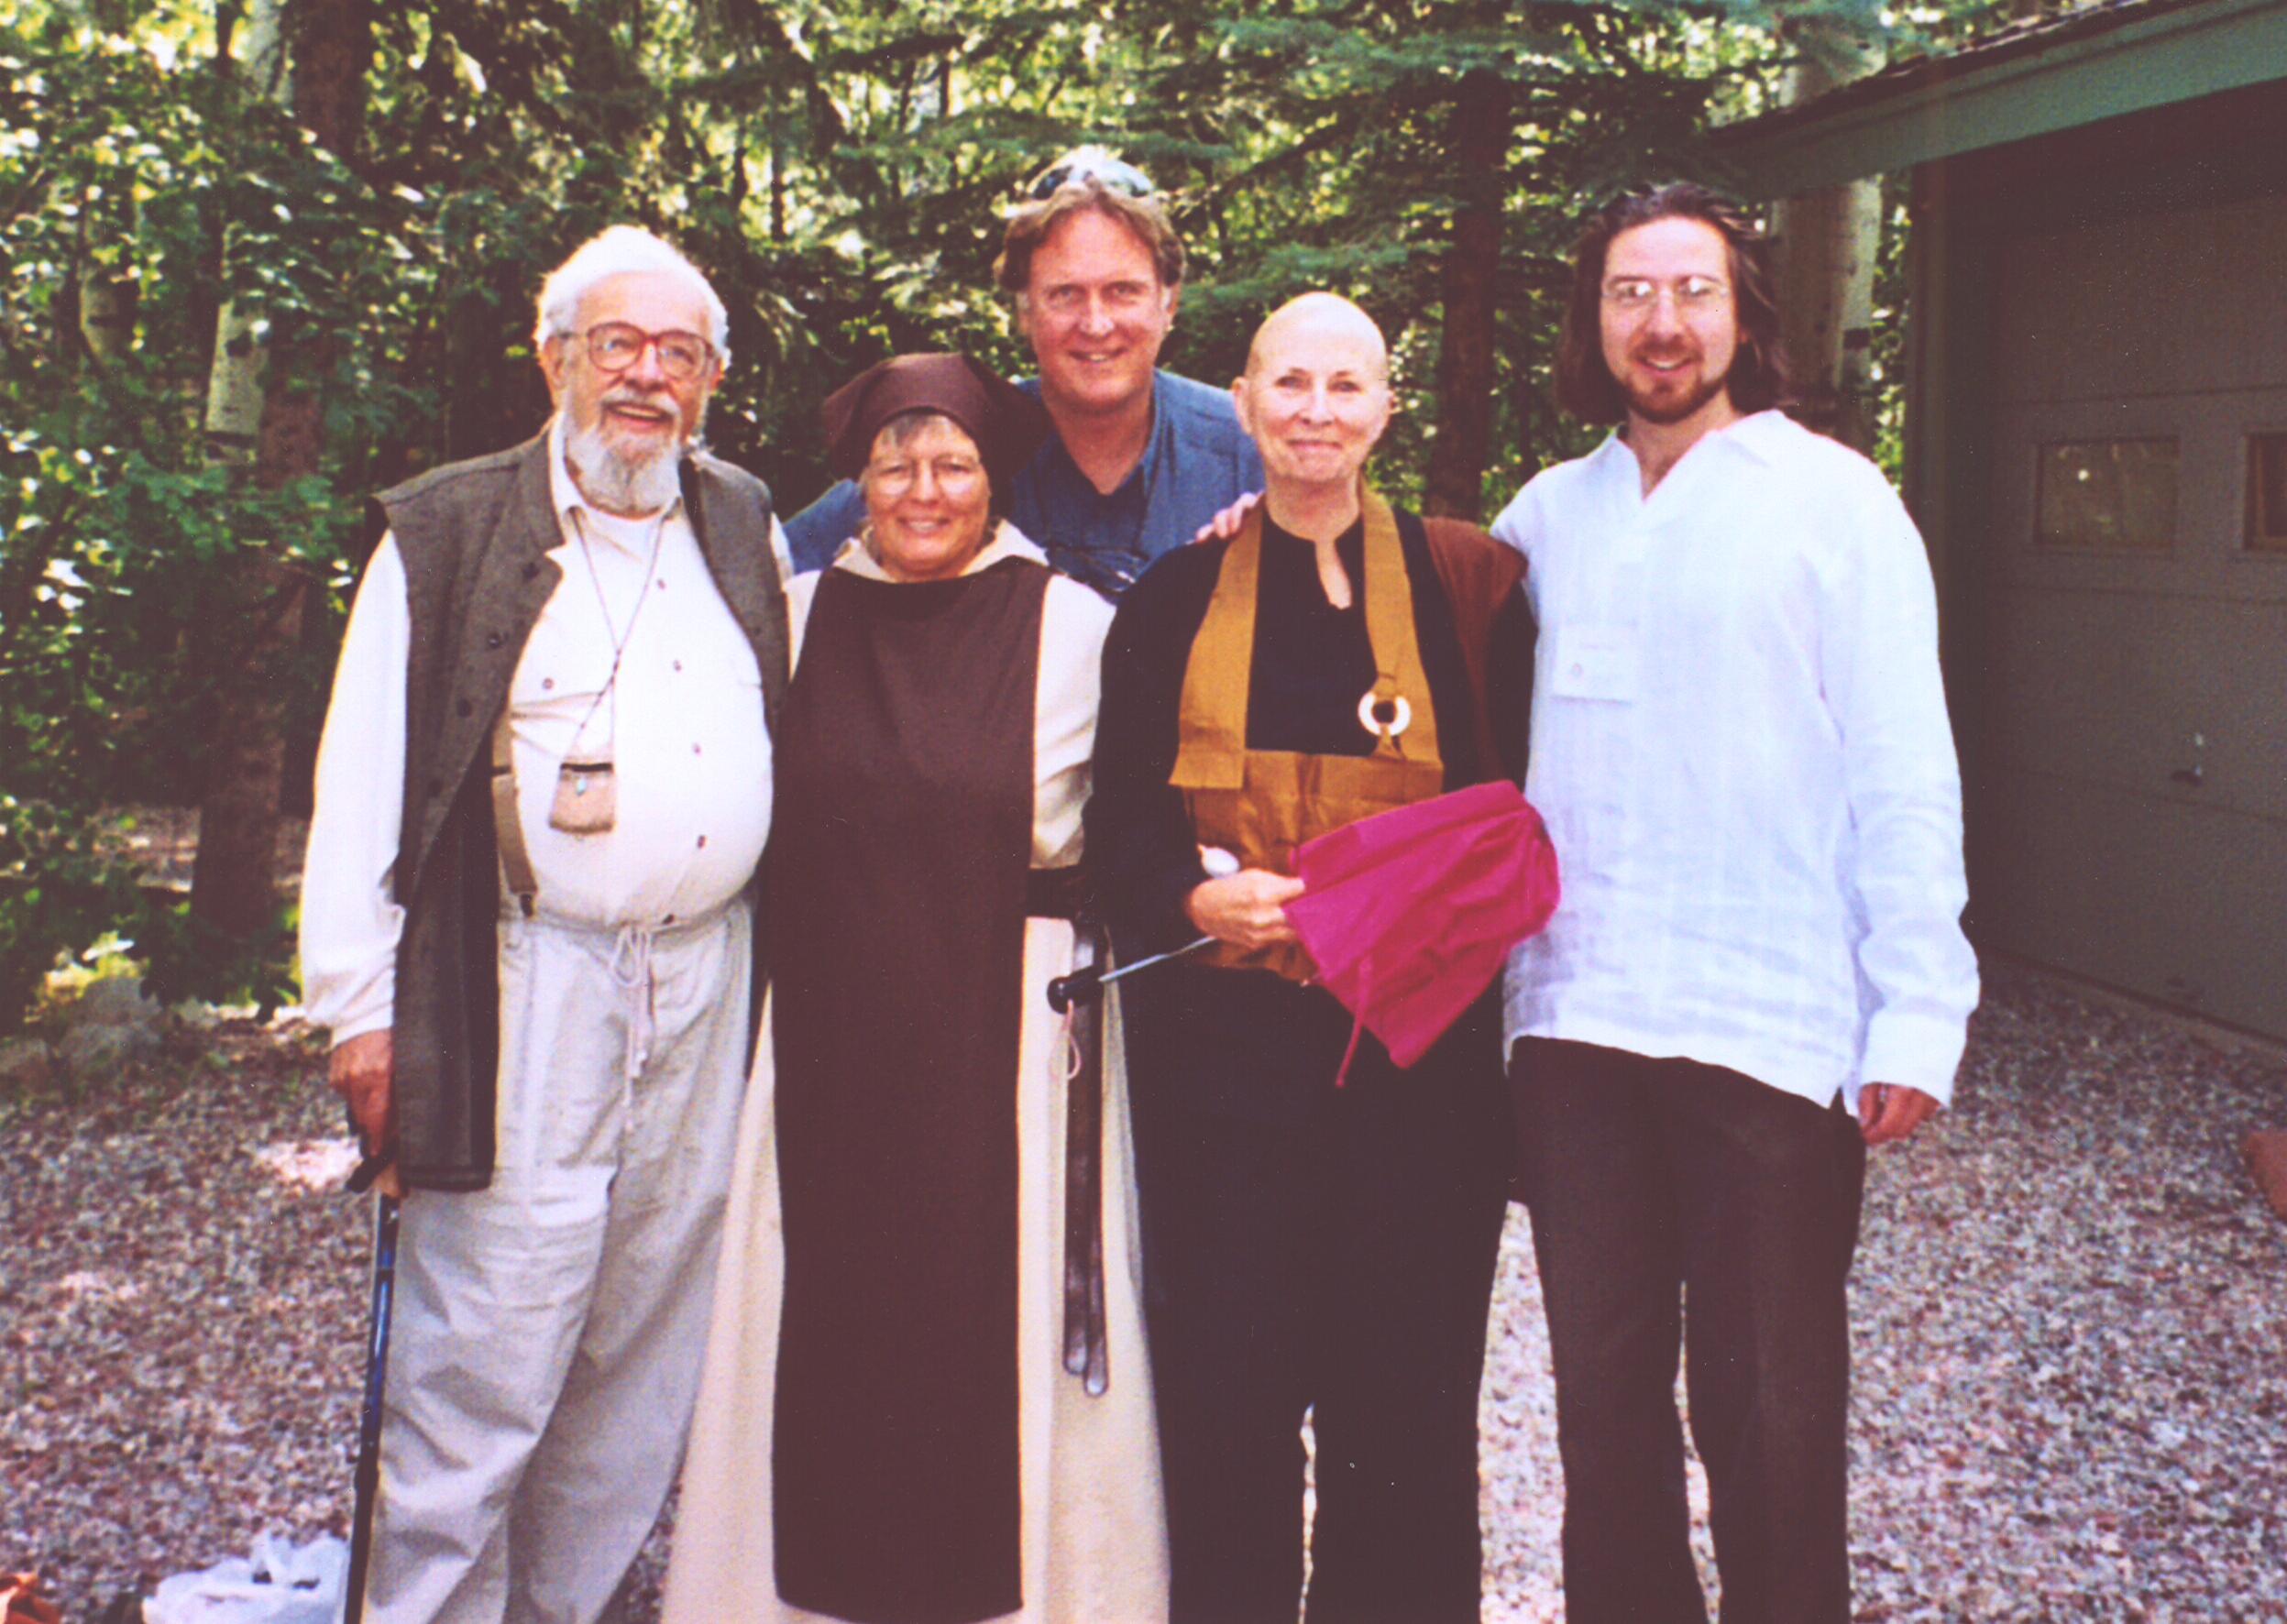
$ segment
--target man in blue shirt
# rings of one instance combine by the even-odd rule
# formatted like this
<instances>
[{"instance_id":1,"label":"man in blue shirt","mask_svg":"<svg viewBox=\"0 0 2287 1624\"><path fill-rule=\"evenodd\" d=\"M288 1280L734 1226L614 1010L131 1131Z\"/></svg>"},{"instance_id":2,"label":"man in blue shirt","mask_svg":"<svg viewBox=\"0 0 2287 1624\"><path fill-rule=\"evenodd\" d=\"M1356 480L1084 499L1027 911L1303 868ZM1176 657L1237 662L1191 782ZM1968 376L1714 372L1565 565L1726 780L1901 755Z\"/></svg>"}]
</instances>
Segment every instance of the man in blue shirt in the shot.
<instances>
[{"instance_id":1,"label":"man in blue shirt","mask_svg":"<svg viewBox=\"0 0 2287 1624\"><path fill-rule=\"evenodd\" d=\"M1056 432L1014 480L1008 519L1045 550L1053 566L1114 598L1159 555L1188 542L1225 506L1264 485L1259 454L1239 427L1229 393L1156 368L1179 302L1185 256L1160 202L1142 172L1098 149L1081 148L1044 171L1008 222L995 279L1014 301L1017 324L1032 346L1039 375L1018 385L1043 401ZM847 481L828 491L785 526L797 570L822 568L864 521L863 501Z\"/></svg>"}]
</instances>

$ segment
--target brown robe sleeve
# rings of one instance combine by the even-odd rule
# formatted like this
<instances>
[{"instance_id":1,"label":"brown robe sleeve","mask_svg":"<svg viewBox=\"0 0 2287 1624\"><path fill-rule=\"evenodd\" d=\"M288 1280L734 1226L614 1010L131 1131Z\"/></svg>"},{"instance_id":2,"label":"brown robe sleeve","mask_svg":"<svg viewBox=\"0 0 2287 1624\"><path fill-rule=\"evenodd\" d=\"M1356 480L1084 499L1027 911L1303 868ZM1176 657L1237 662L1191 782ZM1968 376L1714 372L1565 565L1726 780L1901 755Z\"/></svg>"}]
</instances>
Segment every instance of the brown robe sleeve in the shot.
<instances>
[{"instance_id":1,"label":"brown robe sleeve","mask_svg":"<svg viewBox=\"0 0 2287 1624\"><path fill-rule=\"evenodd\" d=\"M1430 554L1450 605L1471 690L1474 695L1479 763L1495 763L1503 759L1496 750L1490 724L1488 681L1488 650L1492 626L1500 609L1524 576L1524 557L1475 524L1451 518L1424 518L1423 521Z\"/></svg>"}]
</instances>

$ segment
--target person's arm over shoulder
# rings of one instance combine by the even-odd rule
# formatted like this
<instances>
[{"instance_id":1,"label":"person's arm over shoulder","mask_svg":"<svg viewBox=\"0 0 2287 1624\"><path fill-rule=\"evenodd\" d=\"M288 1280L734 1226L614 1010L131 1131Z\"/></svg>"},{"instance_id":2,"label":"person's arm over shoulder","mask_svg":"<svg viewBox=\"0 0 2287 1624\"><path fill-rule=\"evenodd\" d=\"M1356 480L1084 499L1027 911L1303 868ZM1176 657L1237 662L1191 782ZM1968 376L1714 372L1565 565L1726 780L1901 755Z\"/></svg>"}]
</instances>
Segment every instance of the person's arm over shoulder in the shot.
<instances>
[{"instance_id":1,"label":"person's arm over shoulder","mask_svg":"<svg viewBox=\"0 0 2287 1624\"><path fill-rule=\"evenodd\" d=\"M867 520L863 497L853 482L845 480L836 484L783 524L795 574L826 568L846 541L859 533Z\"/></svg>"},{"instance_id":2,"label":"person's arm over shoulder","mask_svg":"<svg viewBox=\"0 0 2287 1624\"><path fill-rule=\"evenodd\" d=\"M1182 793L1170 784L1178 749L1182 689L1193 643L1219 576L1224 543L1179 549L1158 561L1119 598L1105 642L1091 797L1085 813L1086 848L1097 887L1114 922L1139 934L1141 944L1154 949L1178 945L1194 936L1183 903L1205 877Z\"/></svg>"},{"instance_id":3,"label":"person's arm over shoulder","mask_svg":"<svg viewBox=\"0 0 2287 1624\"><path fill-rule=\"evenodd\" d=\"M348 620L317 759L314 806L301 896L300 947L307 1019L332 1029L334 1044L392 1026L395 960L404 913L391 894L390 872L400 847L406 742L406 691L410 631L405 571L393 537L385 535L365 572Z\"/></svg>"},{"instance_id":4,"label":"person's arm over shoulder","mask_svg":"<svg viewBox=\"0 0 2287 1624\"><path fill-rule=\"evenodd\" d=\"M1525 564L1521 554L1471 522L1441 516L1422 521L1430 555L1446 598L1481 722L1477 774L1480 781L1501 775L1522 784L1532 675L1533 618L1522 590Z\"/></svg>"},{"instance_id":5,"label":"person's arm over shoulder","mask_svg":"<svg viewBox=\"0 0 2287 1624\"><path fill-rule=\"evenodd\" d=\"M1530 766L1530 731L1539 630L1531 593L1530 565L1532 546L1540 521L1537 496L1530 483L1497 517L1494 529L1482 532L1492 544L1509 546L1523 557L1525 565L1501 591L1490 619L1485 647L1485 705L1501 774L1523 787Z\"/></svg>"},{"instance_id":6,"label":"person's arm over shoulder","mask_svg":"<svg viewBox=\"0 0 2287 1624\"><path fill-rule=\"evenodd\" d=\"M1858 964L1874 991L1861 1081L1907 1085L1942 1103L1949 1100L1979 986L1975 957L1959 924L1967 895L1963 864L1960 776L1940 669L1936 594L1924 543L1896 495L1870 466L1852 474L1838 503L1837 545L1823 569L1820 653L1821 686L1841 734L1845 784L1857 844L1853 882L1866 926Z\"/></svg>"},{"instance_id":7,"label":"person's arm over shoulder","mask_svg":"<svg viewBox=\"0 0 2287 1624\"><path fill-rule=\"evenodd\" d=\"M1538 637L1537 622L1524 580L1520 578L1505 594L1493 617L1487 642L1486 709L1501 776L1523 787L1530 764L1530 730Z\"/></svg>"}]
</instances>

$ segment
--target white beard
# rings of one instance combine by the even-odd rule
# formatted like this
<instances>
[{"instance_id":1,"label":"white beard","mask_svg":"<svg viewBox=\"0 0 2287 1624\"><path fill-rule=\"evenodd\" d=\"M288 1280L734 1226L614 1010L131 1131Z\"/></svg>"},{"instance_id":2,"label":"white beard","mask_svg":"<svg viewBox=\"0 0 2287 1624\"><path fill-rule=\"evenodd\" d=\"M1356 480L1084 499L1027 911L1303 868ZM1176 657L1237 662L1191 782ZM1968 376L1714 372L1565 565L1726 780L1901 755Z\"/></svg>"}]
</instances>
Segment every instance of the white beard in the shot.
<instances>
[{"instance_id":1,"label":"white beard","mask_svg":"<svg viewBox=\"0 0 2287 1624\"><path fill-rule=\"evenodd\" d=\"M566 423L566 455L585 497L606 510L644 515L666 509L679 495L679 463L692 446L682 441L638 459L630 459L611 445L599 424L588 428Z\"/></svg>"}]
</instances>

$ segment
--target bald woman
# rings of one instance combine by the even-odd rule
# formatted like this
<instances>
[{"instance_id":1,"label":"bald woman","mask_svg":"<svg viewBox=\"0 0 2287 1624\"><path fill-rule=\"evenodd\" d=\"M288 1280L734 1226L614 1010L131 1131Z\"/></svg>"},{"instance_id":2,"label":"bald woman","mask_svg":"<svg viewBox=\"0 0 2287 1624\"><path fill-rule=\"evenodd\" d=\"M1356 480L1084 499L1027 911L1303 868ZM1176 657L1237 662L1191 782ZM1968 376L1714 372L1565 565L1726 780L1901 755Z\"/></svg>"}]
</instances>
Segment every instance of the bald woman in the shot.
<instances>
[{"instance_id":1,"label":"bald woman","mask_svg":"<svg viewBox=\"0 0 2287 1624\"><path fill-rule=\"evenodd\" d=\"M1130 1035L1151 1341L1166 1479L1174 1624L1293 1623L1303 1587L1302 1423L1311 1414L1317 1454L1307 1621L1436 1624L1479 1618L1476 1405L1507 1173L1508 1129L1496 1004L1481 1000L1416 1067L1402 1073L1367 1033L1340 1090L1334 1085L1353 1022L1314 975L1283 909L1303 888L1290 869L1294 846L1358 817L1491 778L1522 776L1534 631L1515 555L1473 526L1392 510L1364 477L1392 411L1387 346L1372 319L1346 299L1313 292L1280 308L1259 328L1232 396L1267 468L1265 495L1236 535L1166 555L1120 600L1106 647L1087 849L1125 941L1146 951L1211 935L1217 946L1164 971ZM1233 852L1238 870L1210 878L1202 848Z\"/></svg>"}]
</instances>

